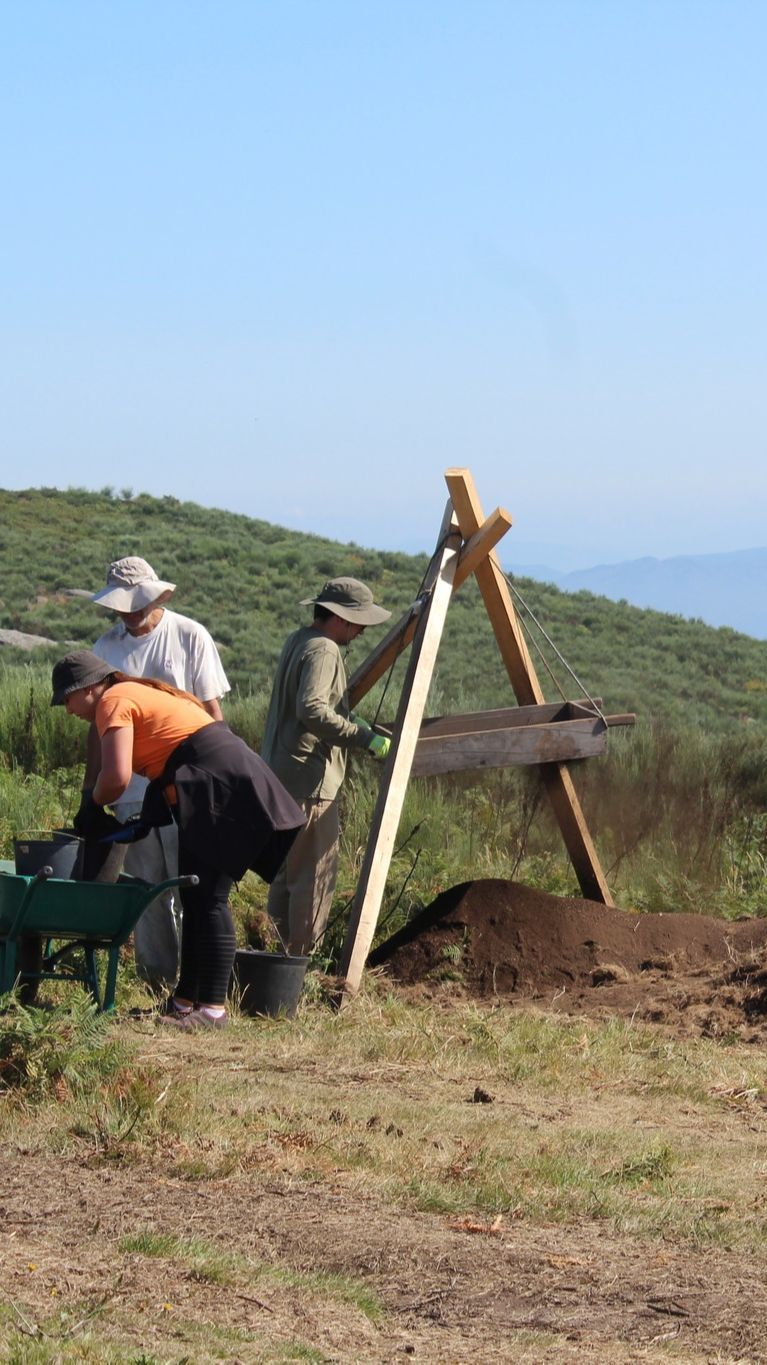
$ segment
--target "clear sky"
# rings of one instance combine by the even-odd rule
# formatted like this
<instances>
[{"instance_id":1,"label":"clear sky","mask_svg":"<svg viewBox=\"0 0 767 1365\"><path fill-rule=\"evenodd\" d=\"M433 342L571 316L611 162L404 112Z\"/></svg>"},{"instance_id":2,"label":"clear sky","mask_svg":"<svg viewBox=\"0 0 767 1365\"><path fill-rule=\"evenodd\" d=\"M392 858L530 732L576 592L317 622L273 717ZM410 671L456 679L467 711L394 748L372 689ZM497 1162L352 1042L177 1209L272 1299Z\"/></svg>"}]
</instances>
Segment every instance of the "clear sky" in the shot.
<instances>
[{"instance_id":1,"label":"clear sky","mask_svg":"<svg viewBox=\"0 0 767 1365\"><path fill-rule=\"evenodd\" d=\"M379 548L431 549L445 504L444 468L469 465L487 510L502 503L514 518L503 562L553 561L564 545L585 565L611 558L724 551L767 544L767 206L764 0L87 0L1 0L0 410L2 486L113 486L181 497Z\"/></svg>"}]
</instances>

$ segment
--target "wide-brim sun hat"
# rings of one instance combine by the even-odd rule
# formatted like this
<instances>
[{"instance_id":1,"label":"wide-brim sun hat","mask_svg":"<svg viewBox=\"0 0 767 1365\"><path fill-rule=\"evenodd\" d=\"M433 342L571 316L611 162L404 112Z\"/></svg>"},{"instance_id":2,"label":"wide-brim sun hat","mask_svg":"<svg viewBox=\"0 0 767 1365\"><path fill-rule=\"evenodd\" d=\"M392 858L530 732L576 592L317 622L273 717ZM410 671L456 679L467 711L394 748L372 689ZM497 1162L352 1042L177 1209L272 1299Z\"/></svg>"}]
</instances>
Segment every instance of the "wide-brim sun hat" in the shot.
<instances>
[{"instance_id":1,"label":"wide-brim sun hat","mask_svg":"<svg viewBox=\"0 0 767 1365\"><path fill-rule=\"evenodd\" d=\"M115 673L116 669L91 651L85 650L71 653L60 660L54 666L52 672L52 706L62 705L68 695L80 689L94 685Z\"/></svg>"},{"instance_id":2,"label":"wide-brim sun hat","mask_svg":"<svg viewBox=\"0 0 767 1365\"><path fill-rule=\"evenodd\" d=\"M129 556L113 562L108 571L106 587L93 595L92 600L101 606L120 612L131 613L152 606L159 606L169 598L175 590L176 584L161 580L148 562L137 556Z\"/></svg>"},{"instance_id":3,"label":"wide-brim sun hat","mask_svg":"<svg viewBox=\"0 0 767 1365\"><path fill-rule=\"evenodd\" d=\"M371 589L361 581L350 577L340 577L328 580L320 591L315 597L302 600L301 605L320 605L346 621L365 626L379 624L391 618L391 612L377 605L374 601Z\"/></svg>"}]
</instances>

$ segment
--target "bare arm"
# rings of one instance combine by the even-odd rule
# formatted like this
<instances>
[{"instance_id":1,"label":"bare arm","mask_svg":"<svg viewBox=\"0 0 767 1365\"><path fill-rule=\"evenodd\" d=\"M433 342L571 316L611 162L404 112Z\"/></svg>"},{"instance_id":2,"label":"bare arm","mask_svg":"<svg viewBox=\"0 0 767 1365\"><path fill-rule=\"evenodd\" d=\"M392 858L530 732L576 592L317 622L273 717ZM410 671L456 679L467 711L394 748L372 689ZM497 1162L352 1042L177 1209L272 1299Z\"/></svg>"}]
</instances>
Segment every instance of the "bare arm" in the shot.
<instances>
[{"instance_id":1,"label":"bare arm","mask_svg":"<svg viewBox=\"0 0 767 1365\"><path fill-rule=\"evenodd\" d=\"M92 792L94 803L102 806L116 801L125 790L132 777L133 731L131 726L108 728L101 740L101 766Z\"/></svg>"},{"instance_id":2,"label":"bare arm","mask_svg":"<svg viewBox=\"0 0 767 1365\"><path fill-rule=\"evenodd\" d=\"M215 721L221 721L224 719L222 710L219 699L214 698L201 703Z\"/></svg>"}]
</instances>

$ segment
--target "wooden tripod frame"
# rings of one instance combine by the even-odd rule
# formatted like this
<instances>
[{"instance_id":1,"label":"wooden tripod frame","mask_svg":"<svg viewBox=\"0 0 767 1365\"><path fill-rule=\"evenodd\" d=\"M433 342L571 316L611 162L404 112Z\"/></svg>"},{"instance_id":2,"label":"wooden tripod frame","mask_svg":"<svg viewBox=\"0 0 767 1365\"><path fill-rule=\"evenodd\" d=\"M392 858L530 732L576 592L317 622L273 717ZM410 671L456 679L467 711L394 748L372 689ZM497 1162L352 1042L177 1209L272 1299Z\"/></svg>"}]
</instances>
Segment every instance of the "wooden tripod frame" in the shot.
<instances>
[{"instance_id":1,"label":"wooden tripod frame","mask_svg":"<svg viewBox=\"0 0 767 1365\"><path fill-rule=\"evenodd\" d=\"M508 513L499 507L485 519L469 469L448 469L445 475L449 496L437 546L419 599L350 678L349 699L353 707L385 673L399 654L412 642L390 749L381 782L342 955L340 1001L356 993L375 932L405 795L412 769L437 653L452 593L474 572L519 707L550 713L531 660L512 598L494 547L512 524ZM540 761L540 771L584 897L612 905L612 899L567 767L560 761ZM629 724L633 718L615 718Z\"/></svg>"}]
</instances>

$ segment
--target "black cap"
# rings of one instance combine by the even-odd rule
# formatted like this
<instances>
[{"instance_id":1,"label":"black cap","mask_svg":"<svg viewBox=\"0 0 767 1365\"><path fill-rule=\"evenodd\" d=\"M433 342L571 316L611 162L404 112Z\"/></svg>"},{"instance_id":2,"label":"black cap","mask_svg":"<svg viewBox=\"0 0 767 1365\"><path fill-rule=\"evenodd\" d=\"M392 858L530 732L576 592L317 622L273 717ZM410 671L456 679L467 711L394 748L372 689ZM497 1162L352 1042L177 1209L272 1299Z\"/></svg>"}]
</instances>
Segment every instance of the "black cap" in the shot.
<instances>
[{"instance_id":1,"label":"black cap","mask_svg":"<svg viewBox=\"0 0 767 1365\"><path fill-rule=\"evenodd\" d=\"M115 672L114 666L107 663L91 651L85 650L69 654L55 664L52 671L52 685L53 691L51 706L62 705L69 694L79 689L90 686L101 681Z\"/></svg>"}]
</instances>

